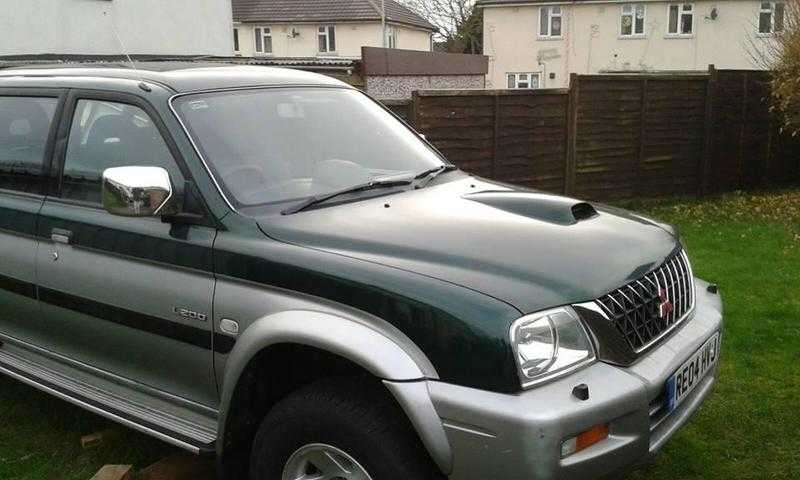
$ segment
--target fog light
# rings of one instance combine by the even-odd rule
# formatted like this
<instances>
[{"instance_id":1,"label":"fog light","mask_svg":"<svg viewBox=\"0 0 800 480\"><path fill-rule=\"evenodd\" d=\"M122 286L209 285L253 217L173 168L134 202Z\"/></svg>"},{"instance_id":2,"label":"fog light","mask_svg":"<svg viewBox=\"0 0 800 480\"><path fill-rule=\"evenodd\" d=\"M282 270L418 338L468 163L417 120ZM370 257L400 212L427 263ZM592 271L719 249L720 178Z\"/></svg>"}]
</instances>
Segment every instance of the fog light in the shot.
<instances>
[{"instance_id":1,"label":"fog light","mask_svg":"<svg viewBox=\"0 0 800 480\"><path fill-rule=\"evenodd\" d=\"M563 442L561 448L561 456L563 458L585 449L609 437L609 425L598 425L574 437L568 439Z\"/></svg>"}]
</instances>

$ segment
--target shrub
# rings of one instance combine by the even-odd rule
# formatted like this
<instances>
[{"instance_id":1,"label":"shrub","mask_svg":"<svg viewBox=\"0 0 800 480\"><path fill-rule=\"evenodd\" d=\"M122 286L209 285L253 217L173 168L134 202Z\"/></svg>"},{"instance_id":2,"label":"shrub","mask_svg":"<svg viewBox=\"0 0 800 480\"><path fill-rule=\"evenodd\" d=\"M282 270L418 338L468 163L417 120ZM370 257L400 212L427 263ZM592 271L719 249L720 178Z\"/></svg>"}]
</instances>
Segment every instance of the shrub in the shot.
<instances>
[{"instance_id":1,"label":"shrub","mask_svg":"<svg viewBox=\"0 0 800 480\"><path fill-rule=\"evenodd\" d=\"M773 66L774 75L771 82L772 92L775 102L775 109L782 116L783 130L794 136L800 134L800 27L800 0L787 0L784 32L775 37L775 62Z\"/></svg>"}]
</instances>

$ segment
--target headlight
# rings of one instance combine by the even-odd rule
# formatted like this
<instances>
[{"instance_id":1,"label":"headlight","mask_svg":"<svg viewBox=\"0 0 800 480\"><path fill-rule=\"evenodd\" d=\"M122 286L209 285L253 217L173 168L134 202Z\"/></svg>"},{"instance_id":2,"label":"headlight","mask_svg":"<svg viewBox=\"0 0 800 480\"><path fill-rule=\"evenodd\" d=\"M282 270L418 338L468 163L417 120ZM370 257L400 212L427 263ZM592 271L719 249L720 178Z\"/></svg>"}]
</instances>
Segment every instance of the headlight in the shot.
<instances>
[{"instance_id":1,"label":"headlight","mask_svg":"<svg viewBox=\"0 0 800 480\"><path fill-rule=\"evenodd\" d=\"M512 325L510 334L522 386L527 387L571 372L595 360L595 354L588 334L575 311L570 307L561 307L522 317Z\"/></svg>"}]
</instances>

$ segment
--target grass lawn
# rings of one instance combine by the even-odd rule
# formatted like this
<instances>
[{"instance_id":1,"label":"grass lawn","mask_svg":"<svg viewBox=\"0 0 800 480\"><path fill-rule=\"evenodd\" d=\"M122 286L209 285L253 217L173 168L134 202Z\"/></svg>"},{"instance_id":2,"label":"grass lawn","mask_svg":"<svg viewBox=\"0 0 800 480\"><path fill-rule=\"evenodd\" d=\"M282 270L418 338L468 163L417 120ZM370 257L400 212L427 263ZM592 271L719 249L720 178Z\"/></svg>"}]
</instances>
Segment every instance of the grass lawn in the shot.
<instances>
[{"instance_id":1,"label":"grass lawn","mask_svg":"<svg viewBox=\"0 0 800 480\"><path fill-rule=\"evenodd\" d=\"M719 284L725 305L726 328L722 349L721 377L714 394L693 420L670 441L652 466L632 476L634 480L669 479L800 479L800 394L800 242L800 190L768 194L732 194L710 202L687 201L635 206L649 214L679 226L697 276Z\"/></svg>"},{"instance_id":2,"label":"grass lawn","mask_svg":"<svg viewBox=\"0 0 800 480\"><path fill-rule=\"evenodd\" d=\"M629 480L724 479L800 479L800 297L800 190L751 194L732 194L702 202L691 200L677 200L631 205L637 210L678 225L698 276L720 285L726 308L726 330L723 342L721 380L714 394L689 425L671 440L653 464L633 474ZM112 427L110 423L1 376L0 381L0 480L87 480L105 463L125 463L143 467L175 450L161 443L117 426L122 436L97 449L84 451L79 444L79 436Z\"/></svg>"}]
</instances>

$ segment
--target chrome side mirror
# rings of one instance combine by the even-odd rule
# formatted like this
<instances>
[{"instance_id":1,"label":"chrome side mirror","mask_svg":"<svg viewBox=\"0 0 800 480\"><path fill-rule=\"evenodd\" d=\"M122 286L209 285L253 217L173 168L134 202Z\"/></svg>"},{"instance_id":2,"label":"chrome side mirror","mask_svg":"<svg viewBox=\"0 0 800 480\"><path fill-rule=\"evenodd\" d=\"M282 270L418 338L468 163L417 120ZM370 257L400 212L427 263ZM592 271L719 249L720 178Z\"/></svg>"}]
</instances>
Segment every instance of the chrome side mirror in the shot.
<instances>
[{"instance_id":1,"label":"chrome side mirror","mask_svg":"<svg viewBox=\"0 0 800 480\"><path fill-rule=\"evenodd\" d=\"M102 199L104 209L114 215L130 217L147 217L171 214L175 213L170 201L173 197L173 190L169 175L165 169L158 167L143 167L131 166L107 169L103 172L102 187Z\"/></svg>"}]
</instances>

